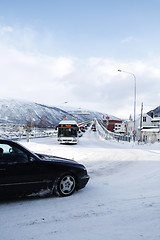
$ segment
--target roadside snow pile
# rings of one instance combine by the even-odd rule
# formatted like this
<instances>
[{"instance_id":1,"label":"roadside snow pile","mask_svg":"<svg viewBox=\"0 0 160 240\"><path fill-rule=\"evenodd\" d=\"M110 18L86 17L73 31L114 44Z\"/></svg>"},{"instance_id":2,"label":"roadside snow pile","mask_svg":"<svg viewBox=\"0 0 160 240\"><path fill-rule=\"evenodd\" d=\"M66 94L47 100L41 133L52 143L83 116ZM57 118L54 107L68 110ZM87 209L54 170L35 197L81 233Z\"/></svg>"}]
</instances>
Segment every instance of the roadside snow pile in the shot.
<instances>
[{"instance_id":1,"label":"roadside snow pile","mask_svg":"<svg viewBox=\"0 0 160 240\"><path fill-rule=\"evenodd\" d=\"M0 226L1 238L4 240L27 240L31 239L48 240L54 239L59 240L66 239L75 240L102 240L106 239L111 240L160 240L160 234L159 222L160 204L160 144L148 145L135 145L132 143L126 143L111 141L106 141L100 138L97 132L89 131L86 132L77 145L58 145L56 138L50 138L31 140L30 143L20 142L34 152L45 153L74 159L86 166L91 178L87 186L82 190L67 198L58 198L54 197L48 198L40 198L3 202L0 203Z\"/></svg>"}]
</instances>

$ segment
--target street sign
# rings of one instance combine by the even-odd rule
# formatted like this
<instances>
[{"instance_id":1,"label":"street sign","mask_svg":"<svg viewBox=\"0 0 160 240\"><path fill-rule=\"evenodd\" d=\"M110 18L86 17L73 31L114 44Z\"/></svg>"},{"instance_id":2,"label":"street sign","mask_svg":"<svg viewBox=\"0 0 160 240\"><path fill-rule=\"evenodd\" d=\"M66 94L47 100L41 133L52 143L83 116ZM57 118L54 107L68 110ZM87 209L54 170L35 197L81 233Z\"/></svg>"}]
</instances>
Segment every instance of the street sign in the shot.
<instances>
[{"instance_id":1,"label":"street sign","mask_svg":"<svg viewBox=\"0 0 160 240\"><path fill-rule=\"evenodd\" d=\"M132 131L133 135L136 135L136 130L134 130Z\"/></svg>"}]
</instances>

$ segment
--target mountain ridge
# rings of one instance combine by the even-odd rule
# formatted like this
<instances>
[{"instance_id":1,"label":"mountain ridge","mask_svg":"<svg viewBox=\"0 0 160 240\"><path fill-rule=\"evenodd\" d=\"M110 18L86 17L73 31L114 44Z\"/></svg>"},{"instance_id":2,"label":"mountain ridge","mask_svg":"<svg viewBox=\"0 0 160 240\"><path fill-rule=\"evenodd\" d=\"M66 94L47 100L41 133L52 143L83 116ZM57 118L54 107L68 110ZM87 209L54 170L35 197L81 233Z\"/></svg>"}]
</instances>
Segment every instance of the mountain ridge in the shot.
<instances>
[{"instance_id":1,"label":"mountain ridge","mask_svg":"<svg viewBox=\"0 0 160 240\"><path fill-rule=\"evenodd\" d=\"M103 117L108 116L112 119L120 119L110 115L98 112L89 111L90 115L75 115L74 112L77 113L77 112L81 113L88 110L81 109L81 110L75 108L75 111L71 110L72 113L67 112L69 111L69 107L67 107L68 110L65 110L59 107L45 105L45 104L38 103L26 101L11 99L0 99L0 123L7 124L14 124L29 125L33 124L34 126L41 127L52 127L57 126L60 121L65 117L65 119L70 120L76 120L79 122L87 120L91 120L95 118L99 119L103 119Z\"/></svg>"}]
</instances>

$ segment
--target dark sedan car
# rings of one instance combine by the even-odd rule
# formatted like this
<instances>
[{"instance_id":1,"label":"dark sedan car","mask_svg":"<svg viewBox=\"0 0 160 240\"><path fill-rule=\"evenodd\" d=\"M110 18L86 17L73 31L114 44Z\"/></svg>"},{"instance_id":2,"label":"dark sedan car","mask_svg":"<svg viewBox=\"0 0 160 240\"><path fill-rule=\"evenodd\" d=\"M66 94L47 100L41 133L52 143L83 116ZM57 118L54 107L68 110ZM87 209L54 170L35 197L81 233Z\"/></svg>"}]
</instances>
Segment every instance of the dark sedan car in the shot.
<instances>
[{"instance_id":1,"label":"dark sedan car","mask_svg":"<svg viewBox=\"0 0 160 240\"><path fill-rule=\"evenodd\" d=\"M9 140L0 140L0 197L32 195L33 194L47 191L51 193L55 193L60 196L67 196L71 195L74 191L85 187L89 179L86 168L82 165L73 160L51 156L40 154L35 154L30 151L24 147L17 143Z\"/></svg>"}]
</instances>

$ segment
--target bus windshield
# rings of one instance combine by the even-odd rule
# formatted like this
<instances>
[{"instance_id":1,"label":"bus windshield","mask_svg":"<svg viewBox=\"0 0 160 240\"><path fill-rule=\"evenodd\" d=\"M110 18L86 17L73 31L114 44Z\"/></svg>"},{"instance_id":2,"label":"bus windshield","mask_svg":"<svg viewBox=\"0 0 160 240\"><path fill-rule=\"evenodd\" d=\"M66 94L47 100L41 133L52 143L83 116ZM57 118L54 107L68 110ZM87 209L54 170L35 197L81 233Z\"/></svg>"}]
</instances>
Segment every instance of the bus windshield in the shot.
<instances>
[{"instance_id":1,"label":"bus windshield","mask_svg":"<svg viewBox=\"0 0 160 240\"><path fill-rule=\"evenodd\" d=\"M77 126L73 127L59 127L58 132L58 137L77 137Z\"/></svg>"}]
</instances>

